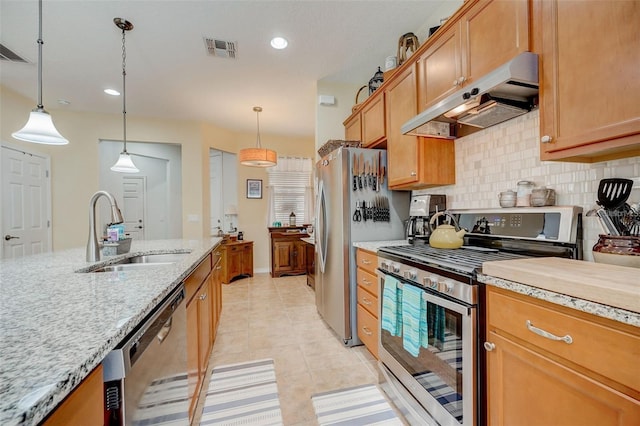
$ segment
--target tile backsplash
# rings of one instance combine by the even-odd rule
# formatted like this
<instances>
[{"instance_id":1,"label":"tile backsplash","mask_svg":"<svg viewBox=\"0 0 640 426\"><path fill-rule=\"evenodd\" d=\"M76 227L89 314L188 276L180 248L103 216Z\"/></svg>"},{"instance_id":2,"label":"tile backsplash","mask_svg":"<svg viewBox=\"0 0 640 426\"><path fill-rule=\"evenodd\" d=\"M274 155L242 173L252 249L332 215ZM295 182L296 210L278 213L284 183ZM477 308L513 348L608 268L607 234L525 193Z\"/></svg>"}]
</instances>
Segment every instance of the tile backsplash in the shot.
<instances>
[{"instance_id":1,"label":"tile backsplash","mask_svg":"<svg viewBox=\"0 0 640 426\"><path fill-rule=\"evenodd\" d=\"M590 164L563 162L539 161L539 111L536 110L520 117L459 139L455 140L456 172L456 184L413 192L418 193L447 194L447 207L452 209L473 208L499 208L498 193L509 189L516 190L517 182L521 180L533 181L538 186L544 186L556 190L556 205L577 205L583 208L584 213L596 207L598 183L603 178L618 177L634 179L635 184L628 202L640 202L640 156ZM586 217L583 213L584 243L584 260L592 260L591 249L603 231L596 217Z\"/></svg>"}]
</instances>

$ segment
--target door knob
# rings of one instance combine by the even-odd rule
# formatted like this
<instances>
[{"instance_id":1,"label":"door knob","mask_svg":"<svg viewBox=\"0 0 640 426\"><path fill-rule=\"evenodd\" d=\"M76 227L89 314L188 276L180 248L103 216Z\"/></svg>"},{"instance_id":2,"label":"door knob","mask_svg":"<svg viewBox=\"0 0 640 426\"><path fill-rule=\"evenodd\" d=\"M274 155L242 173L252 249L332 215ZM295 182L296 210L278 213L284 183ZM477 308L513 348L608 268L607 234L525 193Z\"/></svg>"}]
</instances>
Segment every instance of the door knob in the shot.
<instances>
[{"instance_id":1,"label":"door knob","mask_svg":"<svg viewBox=\"0 0 640 426\"><path fill-rule=\"evenodd\" d=\"M4 238L7 242L8 241L12 239L17 239L21 238L16 236L12 236L8 234L4 236Z\"/></svg>"}]
</instances>

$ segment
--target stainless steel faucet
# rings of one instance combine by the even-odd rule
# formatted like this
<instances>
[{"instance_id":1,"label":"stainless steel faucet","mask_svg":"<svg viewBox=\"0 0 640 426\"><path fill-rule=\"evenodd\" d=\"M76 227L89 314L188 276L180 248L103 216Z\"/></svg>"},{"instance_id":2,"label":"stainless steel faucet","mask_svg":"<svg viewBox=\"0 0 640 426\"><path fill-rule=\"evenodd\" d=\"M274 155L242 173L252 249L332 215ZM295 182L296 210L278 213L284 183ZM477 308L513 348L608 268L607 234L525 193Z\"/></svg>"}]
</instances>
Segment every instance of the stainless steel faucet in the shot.
<instances>
[{"instance_id":1,"label":"stainless steel faucet","mask_svg":"<svg viewBox=\"0 0 640 426\"><path fill-rule=\"evenodd\" d=\"M114 197L109 193L105 191L97 191L91 198L89 204L89 224L90 228L86 252L86 262L94 262L100 260L100 248L98 242L95 215L97 200L102 196L106 197L109 201L111 205L111 223L108 225L122 223L124 219Z\"/></svg>"}]
</instances>

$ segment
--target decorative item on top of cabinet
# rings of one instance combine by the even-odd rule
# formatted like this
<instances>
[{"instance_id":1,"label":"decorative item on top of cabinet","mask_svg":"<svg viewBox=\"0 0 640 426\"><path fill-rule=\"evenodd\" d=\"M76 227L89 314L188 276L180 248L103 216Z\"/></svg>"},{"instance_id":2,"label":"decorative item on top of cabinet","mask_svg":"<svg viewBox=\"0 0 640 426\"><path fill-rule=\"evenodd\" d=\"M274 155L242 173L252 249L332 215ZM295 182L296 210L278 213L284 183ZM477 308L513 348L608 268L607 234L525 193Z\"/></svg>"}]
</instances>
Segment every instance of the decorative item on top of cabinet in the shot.
<instances>
[{"instance_id":1,"label":"decorative item on top of cabinet","mask_svg":"<svg viewBox=\"0 0 640 426\"><path fill-rule=\"evenodd\" d=\"M357 322L358 336L368 349L377 359L378 357L379 311L380 313L378 282L376 273L377 263L377 255L372 252L359 248L356 250L356 256L357 270L356 274L357 280Z\"/></svg>"},{"instance_id":2,"label":"decorative item on top of cabinet","mask_svg":"<svg viewBox=\"0 0 640 426\"><path fill-rule=\"evenodd\" d=\"M452 140L436 138L428 138L405 135L401 133L401 126L416 114L415 66L411 66L396 74L388 84L384 91L386 106L388 173L388 185L390 189L399 190L418 189L455 183L455 157L454 144Z\"/></svg>"},{"instance_id":3,"label":"decorative item on top of cabinet","mask_svg":"<svg viewBox=\"0 0 640 426\"><path fill-rule=\"evenodd\" d=\"M275 278L284 275L301 275L306 274L306 255L305 242L300 239L309 236L305 232L307 225L302 226L281 228L269 228L271 243L270 258L271 256L271 276Z\"/></svg>"},{"instance_id":4,"label":"decorative item on top of cabinet","mask_svg":"<svg viewBox=\"0 0 640 426\"><path fill-rule=\"evenodd\" d=\"M529 24L529 0L502 1L496 0L467 1L455 15L444 24L427 42L428 46L418 57L418 112L422 112L428 107L438 102L450 94L492 71L521 53L530 50Z\"/></svg>"},{"instance_id":5,"label":"decorative item on top of cabinet","mask_svg":"<svg viewBox=\"0 0 640 426\"><path fill-rule=\"evenodd\" d=\"M486 313L487 333L484 345L486 352L487 404L487 424L531 426L545 424L596 424L637 425L640 418L640 367L637 361L637 350L640 346L640 328L563 307L544 301L487 285L487 306Z\"/></svg>"},{"instance_id":6,"label":"decorative item on top of cabinet","mask_svg":"<svg viewBox=\"0 0 640 426\"><path fill-rule=\"evenodd\" d=\"M398 66L402 65L418 48L420 44L417 38L414 33L410 32L401 36L398 42L397 61Z\"/></svg>"},{"instance_id":7,"label":"decorative item on top of cabinet","mask_svg":"<svg viewBox=\"0 0 640 426\"><path fill-rule=\"evenodd\" d=\"M592 2L569 2L551 0L533 2L533 33L538 35L536 46L542 58L540 98L540 160L556 160L582 162L593 162L640 155L640 78L638 72L640 61L640 38L637 24L640 20L640 6L638 1Z\"/></svg>"},{"instance_id":8,"label":"decorative item on top of cabinet","mask_svg":"<svg viewBox=\"0 0 640 426\"><path fill-rule=\"evenodd\" d=\"M228 284L237 277L244 276L253 277L253 241L228 241L220 245L221 261L221 282Z\"/></svg>"}]
</instances>

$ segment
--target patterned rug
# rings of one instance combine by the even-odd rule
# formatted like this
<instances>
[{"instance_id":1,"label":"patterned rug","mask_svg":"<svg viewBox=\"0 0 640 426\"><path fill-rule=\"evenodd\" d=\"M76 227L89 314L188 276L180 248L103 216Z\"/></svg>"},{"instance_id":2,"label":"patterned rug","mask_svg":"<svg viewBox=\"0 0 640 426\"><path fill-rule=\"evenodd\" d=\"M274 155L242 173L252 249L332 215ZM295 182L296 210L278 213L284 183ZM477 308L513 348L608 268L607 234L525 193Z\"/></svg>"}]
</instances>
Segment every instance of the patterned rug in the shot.
<instances>
[{"instance_id":1,"label":"patterned rug","mask_svg":"<svg viewBox=\"0 0 640 426\"><path fill-rule=\"evenodd\" d=\"M205 401L200 425L257 425L261 426L278 425L283 425L275 374L274 361L270 359L220 366L213 369Z\"/></svg>"},{"instance_id":2,"label":"patterned rug","mask_svg":"<svg viewBox=\"0 0 640 426\"><path fill-rule=\"evenodd\" d=\"M374 385L365 385L351 388L317 394L311 397L318 421L321 426L332 425L356 426L375 425L404 425L397 416L378 387Z\"/></svg>"}]
</instances>

